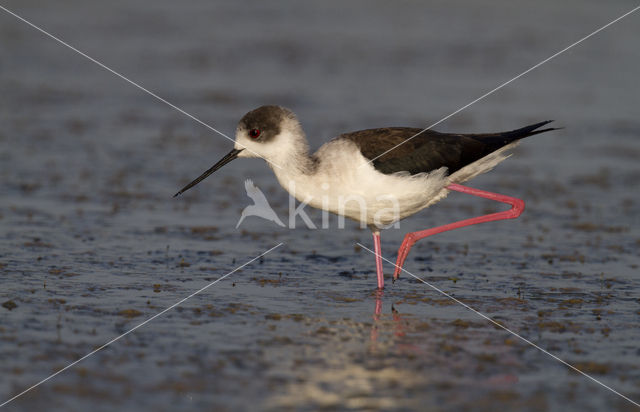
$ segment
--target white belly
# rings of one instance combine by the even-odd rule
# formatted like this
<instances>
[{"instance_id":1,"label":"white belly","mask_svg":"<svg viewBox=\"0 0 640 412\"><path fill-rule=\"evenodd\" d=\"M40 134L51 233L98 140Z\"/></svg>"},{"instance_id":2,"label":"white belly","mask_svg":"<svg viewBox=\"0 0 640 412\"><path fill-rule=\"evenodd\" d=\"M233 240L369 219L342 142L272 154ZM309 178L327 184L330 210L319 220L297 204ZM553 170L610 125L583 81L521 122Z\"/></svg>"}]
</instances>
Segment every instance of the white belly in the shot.
<instances>
[{"instance_id":1,"label":"white belly","mask_svg":"<svg viewBox=\"0 0 640 412\"><path fill-rule=\"evenodd\" d=\"M487 172L509 156L508 152L516 146L518 142L511 143L475 162L468 165L447 177L445 167L431 172L412 175L406 172L387 174L379 173L360 152L357 146L351 141L338 139L329 142L321 147L315 155L320 160L314 174L303 174L281 169L274 170L281 185L298 200L317 208L326 210L353 219L371 227L383 228L415 213L445 198L449 192L445 187L451 183L462 183L480 174Z\"/></svg>"},{"instance_id":2,"label":"white belly","mask_svg":"<svg viewBox=\"0 0 640 412\"><path fill-rule=\"evenodd\" d=\"M356 145L347 141L332 141L320 148L317 155L321 160L314 174L306 175L293 173L282 170L274 170L282 186L297 199L314 207L326 210L359 221L364 225L382 228L413 214L445 197L449 192L443 188L449 183L445 168L439 169L428 174L424 173L411 176L407 173L399 173L387 175L379 172L360 153Z\"/></svg>"}]
</instances>

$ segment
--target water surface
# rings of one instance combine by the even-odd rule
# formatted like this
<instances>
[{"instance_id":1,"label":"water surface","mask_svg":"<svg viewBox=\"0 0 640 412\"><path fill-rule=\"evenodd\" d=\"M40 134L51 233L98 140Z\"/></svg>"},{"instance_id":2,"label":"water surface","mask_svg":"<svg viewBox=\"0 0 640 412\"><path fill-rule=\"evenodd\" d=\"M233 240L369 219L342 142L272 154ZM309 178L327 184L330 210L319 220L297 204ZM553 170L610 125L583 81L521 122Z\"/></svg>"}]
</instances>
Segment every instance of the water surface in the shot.
<instances>
[{"instance_id":1,"label":"water surface","mask_svg":"<svg viewBox=\"0 0 640 412\"><path fill-rule=\"evenodd\" d=\"M376 409L399 410L631 410L631 404L408 275L376 295L373 256L355 243L371 247L370 233L351 222L343 229L311 230L300 219L292 230L253 217L234 228L248 200L242 184L249 177L262 189L281 219L287 222L289 199L262 160L237 160L177 200L171 195L229 151L233 144L7 14L0 11L0 304L0 401L4 401L276 245L284 245L7 405L7 410L135 410ZM246 111L263 104L285 104L298 114L314 148L340 132L382 126L425 127L632 8L632 2L497 3L445 2L255 3L215 2L134 2L30 4L8 0L6 6L232 137L236 122ZM640 396L638 249L640 245L638 74L640 67L638 16L631 16L436 127L440 131L473 132L507 130L550 118L566 129L529 138L508 161L470 185L526 199L527 209L520 219L461 229L417 243L406 263L407 270L638 402ZM448 199L383 233L383 253L392 261L404 233L500 209L492 203L454 193ZM313 221L320 225L322 214L309 211Z\"/></svg>"}]
</instances>

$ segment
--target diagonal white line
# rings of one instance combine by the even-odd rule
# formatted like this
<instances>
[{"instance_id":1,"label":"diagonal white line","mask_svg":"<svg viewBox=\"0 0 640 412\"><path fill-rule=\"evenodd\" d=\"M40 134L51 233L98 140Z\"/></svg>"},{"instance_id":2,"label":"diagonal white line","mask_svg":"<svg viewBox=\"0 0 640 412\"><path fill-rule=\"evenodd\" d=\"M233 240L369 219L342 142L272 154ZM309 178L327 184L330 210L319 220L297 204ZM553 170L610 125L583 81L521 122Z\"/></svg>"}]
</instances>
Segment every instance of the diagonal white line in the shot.
<instances>
[{"instance_id":1,"label":"diagonal white line","mask_svg":"<svg viewBox=\"0 0 640 412\"><path fill-rule=\"evenodd\" d=\"M148 319L108 342L61 369L35 384L9 399L0 404L0 408L4 406L23 395L61 373L94 354L146 324L189 299L198 294L251 263L279 247L283 245L282 242L268 250L229 272L183 299L172 305Z\"/></svg>"},{"instance_id":2,"label":"diagonal white line","mask_svg":"<svg viewBox=\"0 0 640 412\"><path fill-rule=\"evenodd\" d=\"M13 12L0 4L0 9L11 15L54 40L68 48L115 75L132 85L179 112L230 141L235 143L234 139L231 138L222 132L161 97L120 73L102 63L57 37L31 22ZM263 157L247 148L243 148L247 150L258 157ZM282 167L266 159L264 160L281 169Z\"/></svg>"},{"instance_id":3,"label":"diagonal white line","mask_svg":"<svg viewBox=\"0 0 640 412\"><path fill-rule=\"evenodd\" d=\"M636 406L640 407L640 404L636 402L596 379L555 355L551 353L529 340L525 338L487 316L435 286L418 277L405 269L399 266L368 248L360 243L356 243L357 245L397 267L404 272L462 306L487 320L496 326L504 330L556 360L573 370L621 397L628 401Z\"/></svg>"},{"instance_id":4,"label":"diagonal white line","mask_svg":"<svg viewBox=\"0 0 640 412\"><path fill-rule=\"evenodd\" d=\"M552 55L533 66L509 80L501 84L493 89L467 104L424 129L402 142L379 155L368 161L371 163L381 157L400 146L426 131L434 127L453 116L504 87L563 53L593 36L631 14L640 9L640 5L612 21L601 27L584 37Z\"/></svg>"}]
</instances>

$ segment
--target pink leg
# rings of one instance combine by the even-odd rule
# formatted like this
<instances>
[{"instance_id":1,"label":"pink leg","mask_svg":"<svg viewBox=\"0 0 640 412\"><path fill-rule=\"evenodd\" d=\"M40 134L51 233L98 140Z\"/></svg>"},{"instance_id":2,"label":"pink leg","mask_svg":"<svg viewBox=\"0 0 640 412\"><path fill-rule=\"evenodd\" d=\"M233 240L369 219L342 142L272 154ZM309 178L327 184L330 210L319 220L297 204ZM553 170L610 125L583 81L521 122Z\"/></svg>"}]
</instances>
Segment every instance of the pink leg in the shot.
<instances>
[{"instance_id":1,"label":"pink leg","mask_svg":"<svg viewBox=\"0 0 640 412\"><path fill-rule=\"evenodd\" d=\"M513 207L505 211L476 217L417 232L408 233L405 237L398 251L398 255L393 278L394 281L398 278L403 264L411 248L416 241L426 237L447 231L471 225L492 221L516 218L524 211L524 201L520 199L508 196L480 190L456 184L450 184L447 189L469 194L509 204Z\"/></svg>"},{"instance_id":2,"label":"pink leg","mask_svg":"<svg viewBox=\"0 0 640 412\"><path fill-rule=\"evenodd\" d=\"M381 248L380 233L378 232L373 232L374 244L374 249L376 257L376 261L377 281L378 289L384 289L384 280L383 275L382 260L381 256L382 256Z\"/></svg>"}]
</instances>

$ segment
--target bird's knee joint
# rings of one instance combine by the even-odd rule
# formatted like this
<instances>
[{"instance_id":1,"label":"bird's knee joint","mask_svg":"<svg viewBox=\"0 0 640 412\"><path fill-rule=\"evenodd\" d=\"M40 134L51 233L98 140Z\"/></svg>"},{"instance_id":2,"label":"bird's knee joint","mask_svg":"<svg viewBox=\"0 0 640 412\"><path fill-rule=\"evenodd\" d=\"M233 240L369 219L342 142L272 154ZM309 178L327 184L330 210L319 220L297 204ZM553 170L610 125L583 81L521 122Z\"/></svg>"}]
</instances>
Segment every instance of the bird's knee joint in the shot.
<instances>
[{"instance_id":1,"label":"bird's knee joint","mask_svg":"<svg viewBox=\"0 0 640 412\"><path fill-rule=\"evenodd\" d=\"M510 218L516 218L520 216L523 212L525 208L525 203L524 201L520 199L514 198L512 202L511 201L512 208L509 210L510 214Z\"/></svg>"}]
</instances>

